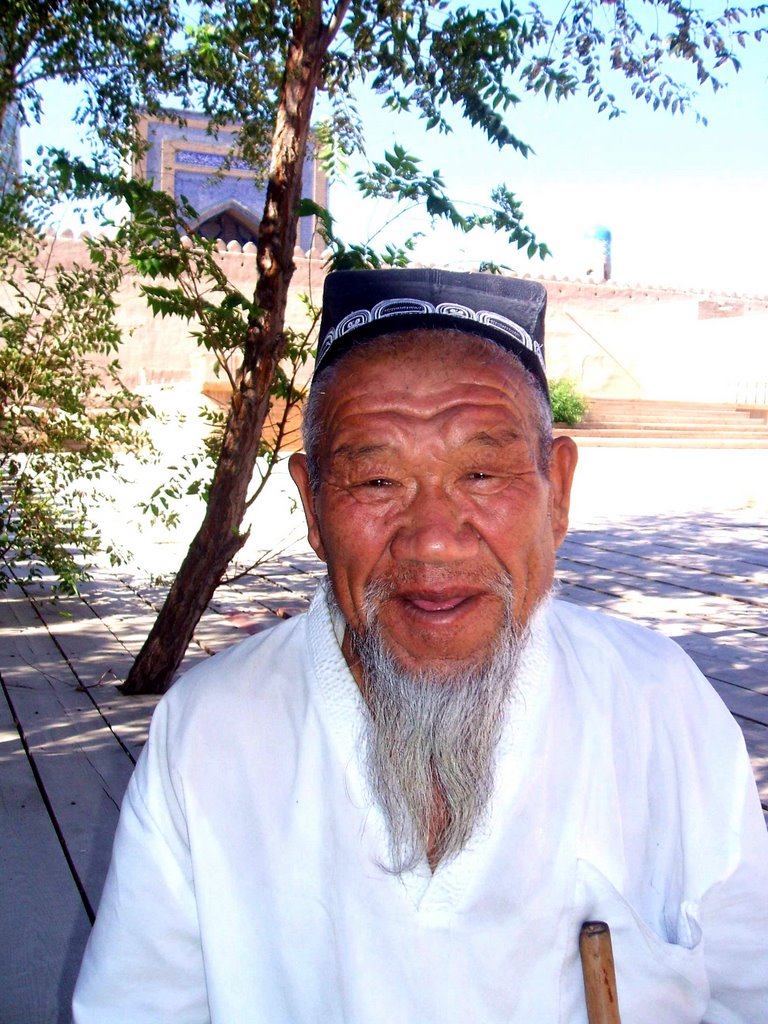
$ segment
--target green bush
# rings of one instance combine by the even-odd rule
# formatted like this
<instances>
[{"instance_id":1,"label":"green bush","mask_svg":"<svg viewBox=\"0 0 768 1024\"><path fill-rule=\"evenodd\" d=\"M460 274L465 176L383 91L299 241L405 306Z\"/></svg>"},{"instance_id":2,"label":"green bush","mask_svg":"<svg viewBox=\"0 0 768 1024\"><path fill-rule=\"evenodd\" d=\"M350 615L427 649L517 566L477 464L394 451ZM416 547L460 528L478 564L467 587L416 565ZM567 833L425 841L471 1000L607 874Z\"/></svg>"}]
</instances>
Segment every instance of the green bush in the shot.
<instances>
[{"instance_id":1,"label":"green bush","mask_svg":"<svg viewBox=\"0 0 768 1024\"><path fill-rule=\"evenodd\" d=\"M573 381L563 378L549 381L550 399L554 422L567 424L571 426L578 425L583 420L587 410L587 404L585 399L577 390Z\"/></svg>"},{"instance_id":2,"label":"green bush","mask_svg":"<svg viewBox=\"0 0 768 1024\"><path fill-rule=\"evenodd\" d=\"M97 480L119 474L119 453L132 452L142 457L144 435L140 428L151 409L123 385L116 356L121 340L114 297L125 269L96 239L90 245L90 258L82 265L60 266L54 240L46 237L44 226L59 197L43 179L18 176L0 191L0 593L14 580L26 583L41 575L46 566L56 576L58 589L72 593L87 574L87 560L103 546L89 509ZM117 555L110 545L106 553Z\"/></svg>"}]
</instances>

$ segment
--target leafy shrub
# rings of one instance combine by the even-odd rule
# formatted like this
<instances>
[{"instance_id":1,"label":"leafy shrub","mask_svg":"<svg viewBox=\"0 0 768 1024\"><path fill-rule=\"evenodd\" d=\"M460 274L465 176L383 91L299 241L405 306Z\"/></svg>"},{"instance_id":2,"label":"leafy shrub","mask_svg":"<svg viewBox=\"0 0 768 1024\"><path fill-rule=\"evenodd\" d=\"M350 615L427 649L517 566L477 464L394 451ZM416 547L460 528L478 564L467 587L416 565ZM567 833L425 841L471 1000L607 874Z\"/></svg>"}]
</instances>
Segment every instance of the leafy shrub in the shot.
<instances>
[{"instance_id":1,"label":"leafy shrub","mask_svg":"<svg viewBox=\"0 0 768 1024\"><path fill-rule=\"evenodd\" d=\"M100 549L101 539L89 512L96 480L119 472L118 453L140 451L144 437L138 428L151 409L122 384L116 354L122 337L115 319L115 293L124 273L119 260L92 242L89 265L58 265L53 240L44 236L44 224L58 197L40 180L18 177L0 195L0 592L14 579L27 582L40 575L45 567L53 572L61 591L74 592L86 573L86 559Z\"/></svg>"},{"instance_id":2,"label":"leafy shrub","mask_svg":"<svg viewBox=\"0 0 768 1024\"><path fill-rule=\"evenodd\" d=\"M564 423L570 426L578 425L583 420L587 410L587 404L585 399L577 390L573 381L563 378L549 381L550 399L554 421L558 423Z\"/></svg>"}]
</instances>

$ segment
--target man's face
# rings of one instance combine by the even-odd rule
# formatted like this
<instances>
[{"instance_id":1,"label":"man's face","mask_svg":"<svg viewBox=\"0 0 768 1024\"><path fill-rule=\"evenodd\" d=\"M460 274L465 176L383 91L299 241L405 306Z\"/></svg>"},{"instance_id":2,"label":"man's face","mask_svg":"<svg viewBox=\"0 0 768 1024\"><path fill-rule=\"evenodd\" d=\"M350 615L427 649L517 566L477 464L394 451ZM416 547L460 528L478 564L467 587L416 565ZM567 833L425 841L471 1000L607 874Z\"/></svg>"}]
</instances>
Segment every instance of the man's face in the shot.
<instances>
[{"instance_id":1,"label":"man's face","mask_svg":"<svg viewBox=\"0 0 768 1024\"><path fill-rule=\"evenodd\" d=\"M501 352L489 354L470 338L416 342L404 338L402 347L358 350L344 361L325 398L326 443L321 456L322 476L315 494L310 491L303 456L293 456L291 470L301 492L314 551L326 562L338 604L351 630L363 630L366 618L366 591L373 583L373 599L384 642L397 662L407 670L429 667L447 673L487 661L507 618L499 581L505 579L513 584L513 618L523 626L552 583L555 551L565 535L570 487L576 456L572 440L556 440L548 473L540 465L535 396L521 369Z\"/></svg>"}]
</instances>

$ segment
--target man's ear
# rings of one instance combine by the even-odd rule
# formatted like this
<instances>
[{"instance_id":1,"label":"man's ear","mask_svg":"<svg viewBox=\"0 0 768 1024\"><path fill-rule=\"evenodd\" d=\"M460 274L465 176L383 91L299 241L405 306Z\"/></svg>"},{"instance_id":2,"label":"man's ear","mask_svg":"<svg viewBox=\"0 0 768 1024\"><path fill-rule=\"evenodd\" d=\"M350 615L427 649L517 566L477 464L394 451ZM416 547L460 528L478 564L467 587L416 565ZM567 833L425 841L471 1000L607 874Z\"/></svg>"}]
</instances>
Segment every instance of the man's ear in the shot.
<instances>
[{"instance_id":1,"label":"man's ear","mask_svg":"<svg viewBox=\"0 0 768 1024\"><path fill-rule=\"evenodd\" d=\"M289 472L299 491L308 528L308 539L311 546L319 558L325 562L325 554L320 532L319 524L315 508L314 494L310 485L306 455L302 453L293 453L289 459Z\"/></svg>"},{"instance_id":2,"label":"man's ear","mask_svg":"<svg viewBox=\"0 0 768 1024\"><path fill-rule=\"evenodd\" d=\"M550 483L550 518L555 549L558 549L565 537L568 527L568 520L572 482L578 459L578 449L572 438L563 436L553 440L550 463L549 477Z\"/></svg>"}]
</instances>

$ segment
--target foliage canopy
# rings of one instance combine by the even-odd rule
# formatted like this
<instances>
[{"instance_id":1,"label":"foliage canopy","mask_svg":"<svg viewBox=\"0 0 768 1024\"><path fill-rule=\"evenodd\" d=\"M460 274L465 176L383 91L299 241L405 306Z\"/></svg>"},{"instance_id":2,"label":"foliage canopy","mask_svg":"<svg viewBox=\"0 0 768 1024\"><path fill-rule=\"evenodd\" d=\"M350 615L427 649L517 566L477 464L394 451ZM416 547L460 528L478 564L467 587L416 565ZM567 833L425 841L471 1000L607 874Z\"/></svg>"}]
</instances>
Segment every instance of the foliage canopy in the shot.
<instances>
[{"instance_id":1,"label":"foliage canopy","mask_svg":"<svg viewBox=\"0 0 768 1024\"><path fill-rule=\"evenodd\" d=\"M11 105L15 105L23 124L42 115L41 83L54 80L82 87L82 99L76 119L102 141L100 157L118 158L136 144L135 127L137 106L159 109L165 96L184 89L184 69L176 57L173 41L182 24L179 4L174 0L46 0L6 0L0 7L0 121Z\"/></svg>"}]
</instances>

